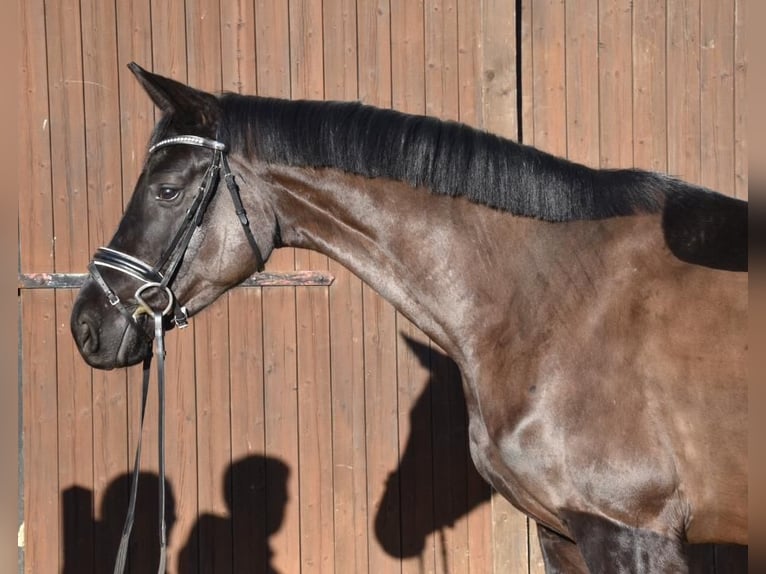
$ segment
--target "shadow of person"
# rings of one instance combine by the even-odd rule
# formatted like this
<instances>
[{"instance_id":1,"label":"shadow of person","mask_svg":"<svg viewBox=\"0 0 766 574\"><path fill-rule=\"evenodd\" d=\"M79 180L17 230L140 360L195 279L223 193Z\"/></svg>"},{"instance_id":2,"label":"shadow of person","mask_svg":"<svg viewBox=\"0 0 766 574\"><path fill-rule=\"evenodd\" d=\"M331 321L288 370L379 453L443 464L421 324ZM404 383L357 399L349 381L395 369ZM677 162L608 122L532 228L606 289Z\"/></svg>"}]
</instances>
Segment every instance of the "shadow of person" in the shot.
<instances>
[{"instance_id":1,"label":"shadow of person","mask_svg":"<svg viewBox=\"0 0 766 574\"><path fill-rule=\"evenodd\" d=\"M62 491L63 551L63 561L62 574L80 574L90 572L109 572L113 571L127 509L132 475L124 473L109 483L100 503L100 521L94 517L94 498L92 490L78 486L73 486ZM140 472L138 480L138 492L136 503L135 519L128 550L127 572L156 572L159 564L159 475L148 472ZM167 536L169 541L176 519L176 503L172 488L166 479L166 520Z\"/></svg>"},{"instance_id":2,"label":"shadow of person","mask_svg":"<svg viewBox=\"0 0 766 574\"><path fill-rule=\"evenodd\" d=\"M179 555L177 572L181 574L225 572L240 573L277 574L271 562L273 554L269 546L269 538L278 531L283 521L285 507L288 500L287 484L290 473L289 467L276 458L258 455L252 455L241 459L231 464L227 469L223 479L224 498L228 509L228 515L205 514L200 516Z\"/></svg>"},{"instance_id":3,"label":"shadow of person","mask_svg":"<svg viewBox=\"0 0 766 574\"><path fill-rule=\"evenodd\" d=\"M468 452L467 417L461 379L457 365L446 355L406 336L405 341L420 363L430 371L429 381L410 412L410 433L398 467L388 477L384 493L375 516L375 535L385 552L393 557L408 558L419 556L424 552L427 537L433 533L443 534L445 529L476 507L491 500L491 489L476 472ZM433 483L429 492L425 492L422 482L417 479L424 476ZM441 552L447 568L447 553L443 536Z\"/></svg>"}]
</instances>

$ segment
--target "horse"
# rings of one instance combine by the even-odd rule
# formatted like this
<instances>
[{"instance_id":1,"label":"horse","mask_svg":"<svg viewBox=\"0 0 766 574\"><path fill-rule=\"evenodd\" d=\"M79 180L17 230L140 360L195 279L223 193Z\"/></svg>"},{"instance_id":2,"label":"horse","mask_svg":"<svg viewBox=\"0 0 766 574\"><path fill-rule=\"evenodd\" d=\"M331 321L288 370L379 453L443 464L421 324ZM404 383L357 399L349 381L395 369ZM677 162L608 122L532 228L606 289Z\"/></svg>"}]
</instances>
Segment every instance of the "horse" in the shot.
<instances>
[{"instance_id":1,"label":"horse","mask_svg":"<svg viewBox=\"0 0 766 574\"><path fill-rule=\"evenodd\" d=\"M70 328L83 359L94 368L109 369L137 364L147 357L158 326L179 326L263 266L274 249L285 246L311 249L333 258L371 286L438 344L460 369L467 409L470 454L478 472L501 495L536 522L547 572L688 572L683 543L747 543L747 239L748 203L670 176L636 169L594 169L468 126L352 102L293 101L227 93L213 95L130 64L130 69L162 114L151 135L146 160L124 215L109 245L98 249L72 311Z\"/></svg>"}]
</instances>

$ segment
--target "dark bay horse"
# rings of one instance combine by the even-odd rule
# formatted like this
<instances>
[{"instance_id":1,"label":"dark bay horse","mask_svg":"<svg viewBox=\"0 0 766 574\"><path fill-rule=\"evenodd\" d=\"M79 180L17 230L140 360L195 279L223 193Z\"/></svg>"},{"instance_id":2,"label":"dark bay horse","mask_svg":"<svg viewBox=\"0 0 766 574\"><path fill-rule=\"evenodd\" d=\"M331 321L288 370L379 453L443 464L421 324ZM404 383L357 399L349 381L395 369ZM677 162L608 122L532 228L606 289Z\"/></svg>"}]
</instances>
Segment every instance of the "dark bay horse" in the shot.
<instances>
[{"instance_id":1,"label":"dark bay horse","mask_svg":"<svg viewBox=\"0 0 766 574\"><path fill-rule=\"evenodd\" d=\"M260 268L277 246L310 248L334 258L376 289L436 342L460 367L468 412L471 456L480 474L502 495L538 523L547 572L686 572L688 567L681 543L729 542L747 545L747 203L664 176L633 169L594 170L465 126L353 103L297 102L229 94L216 97L132 65L131 69L163 114L154 130L147 159L126 212L108 248L99 248L73 311L70 328L87 363L105 369L137 364L149 353L153 327L147 313L163 308L165 323L182 323Z\"/></svg>"}]
</instances>

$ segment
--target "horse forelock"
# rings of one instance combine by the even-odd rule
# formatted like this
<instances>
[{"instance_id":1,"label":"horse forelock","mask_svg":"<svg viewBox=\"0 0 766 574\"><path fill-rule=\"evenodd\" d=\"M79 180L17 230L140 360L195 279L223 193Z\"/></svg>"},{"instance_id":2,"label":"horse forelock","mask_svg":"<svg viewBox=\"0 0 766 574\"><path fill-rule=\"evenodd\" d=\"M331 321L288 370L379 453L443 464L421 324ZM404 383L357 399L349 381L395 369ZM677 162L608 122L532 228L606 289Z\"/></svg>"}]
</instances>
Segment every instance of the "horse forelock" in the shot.
<instances>
[{"instance_id":1,"label":"horse forelock","mask_svg":"<svg viewBox=\"0 0 766 574\"><path fill-rule=\"evenodd\" d=\"M222 110L219 129L231 149L252 154L264 162L302 167L328 167L368 177L384 177L427 188L438 194L465 197L471 201L516 214L551 221L585 220L660 211L667 192L687 184L663 175L635 169L596 170L460 123L383 109L354 102L297 101L231 94L219 98Z\"/></svg>"}]
</instances>

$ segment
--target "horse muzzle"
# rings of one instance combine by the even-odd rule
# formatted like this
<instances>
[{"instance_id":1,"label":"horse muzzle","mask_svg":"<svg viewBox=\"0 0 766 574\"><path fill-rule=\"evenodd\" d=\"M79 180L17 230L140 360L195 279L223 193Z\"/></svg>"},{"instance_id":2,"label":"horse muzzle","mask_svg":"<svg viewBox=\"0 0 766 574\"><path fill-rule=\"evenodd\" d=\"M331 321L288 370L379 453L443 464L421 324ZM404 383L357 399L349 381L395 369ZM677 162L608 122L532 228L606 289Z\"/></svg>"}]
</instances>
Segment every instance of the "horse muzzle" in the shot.
<instances>
[{"instance_id":1,"label":"horse muzzle","mask_svg":"<svg viewBox=\"0 0 766 574\"><path fill-rule=\"evenodd\" d=\"M137 316L132 322L109 303L99 287L93 280L89 280L82 288L74 304L70 321L70 329L79 352L89 366L100 369L111 369L125 367L141 363L151 352L151 332L145 316Z\"/></svg>"}]
</instances>

